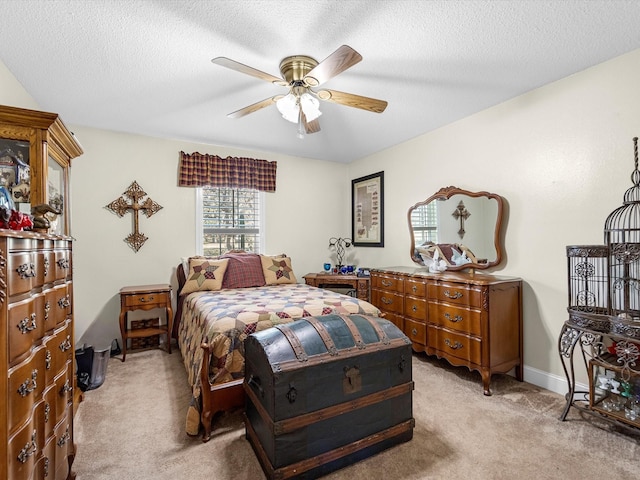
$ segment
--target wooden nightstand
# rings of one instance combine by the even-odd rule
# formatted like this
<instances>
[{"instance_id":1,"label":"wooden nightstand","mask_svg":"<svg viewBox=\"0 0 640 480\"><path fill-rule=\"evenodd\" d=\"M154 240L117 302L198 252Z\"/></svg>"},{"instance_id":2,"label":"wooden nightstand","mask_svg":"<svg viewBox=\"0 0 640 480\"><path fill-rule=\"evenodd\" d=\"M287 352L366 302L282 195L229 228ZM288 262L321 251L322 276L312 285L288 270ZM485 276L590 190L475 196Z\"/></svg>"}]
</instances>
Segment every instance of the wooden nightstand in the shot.
<instances>
[{"instance_id":1,"label":"wooden nightstand","mask_svg":"<svg viewBox=\"0 0 640 480\"><path fill-rule=\"evenodd\" d=\"M356 293L358 299L370 301L370 277L359 277L353 274L342 274L320 273L309 273L303 277L307 285L325 288L350 286Z\"/></svg>"},{"instance_id":2,"label":"wooden nightstand","mask_svg":"<svg viewBox=\"0 0 640 480\"><path fill-rule=\"evenodd\" d=\"M127 339L132 338L149 337L155 335L160 335L165 334L167 337L167 351L171 354L171 340L170 335L172 331L173 317L171 303L171 286L164 284L159 284L155 285L129 286L120 289L121 309L119 320L123 346L123 352L122 361L125 361L127 350ZM135 330L130 330L128 319L128 312L136 310L149 310L158 308L165 309L167 320L166 324L151 328L143 328Z\"/></svg>"}]
</instances>

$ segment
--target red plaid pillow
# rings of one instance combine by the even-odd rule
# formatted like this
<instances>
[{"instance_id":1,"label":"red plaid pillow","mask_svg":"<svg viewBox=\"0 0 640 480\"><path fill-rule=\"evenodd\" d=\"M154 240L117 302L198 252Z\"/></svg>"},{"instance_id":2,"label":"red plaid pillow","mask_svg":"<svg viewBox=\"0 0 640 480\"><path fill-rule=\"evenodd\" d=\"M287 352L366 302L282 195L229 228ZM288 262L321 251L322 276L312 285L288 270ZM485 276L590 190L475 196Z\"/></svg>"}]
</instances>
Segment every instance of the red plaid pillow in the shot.
<instances>
[{"instance_id":1,"label":"red plaid pillow","mask_svg":"<svg viewBox=\"0 0 640 480\"><path fill-rule=\"evenodd\" d=\"M222 289L242 288L264 286L266 284L261 261L259 254L249 253L227 253L219 257L229 259L229 261L222 285Z\"/></svg>"}]
</instances>

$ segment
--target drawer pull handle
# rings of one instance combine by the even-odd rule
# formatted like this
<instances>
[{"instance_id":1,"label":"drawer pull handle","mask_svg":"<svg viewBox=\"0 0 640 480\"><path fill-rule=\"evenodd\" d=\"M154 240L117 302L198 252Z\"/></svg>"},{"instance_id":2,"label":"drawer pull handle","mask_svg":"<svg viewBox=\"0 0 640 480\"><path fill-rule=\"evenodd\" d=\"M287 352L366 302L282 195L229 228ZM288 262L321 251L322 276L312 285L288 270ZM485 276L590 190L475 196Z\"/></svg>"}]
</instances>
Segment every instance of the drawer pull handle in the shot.
<instances>
[{"instance_id":1,"label":"drawer pull handle","mask_svg":"<svg viewBox=\"0 0 640 480\"><path fill-rule=\"evenodd\" d=\"M21 333L25 334L34 330L37 328L36 317L36 313L31 313L30 317L26 317L19 322L17 326Z\"/></svg>"},{"instance_id":2,"label":"drawer pull handle","mask_svg":"<svg viewBox=\"0 0 640 480\"><path fill-rule=\"evenodd\" d=\"M46 402L44 411L45 423L48 423L50 414L51 407L49 403L47 403Z\"/></svg>"},{"instance_id":3,"label":"drawer pull handle","mask_svg":"<svg viewBox=\"0 0 640 480\"><path fill-rule=\"evenodd\" d=\"M389 287L393 285L393 282L388 280L383 279L382 278L381 283L384 287Z\"/></svg>"},{"instance_id":4,"label":"drawer pull handle","mask_svg":"<svg viewBox=\"0 0 640 480\"><path fill-rule=\"evenodd\" d=\"M444 317L448 320L454 323L455 323L459 322L463 320L463 317L459 315L456 315L452 317L449 313L444 313Z\"/></svg>"},{"instance_id":5,"label":"drawer pull handle","mask_svg":"<svg viewBox=\"0 0 640 480\"><path fill-rule=\"evenodd\" d=\"M389 305L393 303L393 300L383 296L382 298L381 296L381 302L387 305Z\"/></svg>"},{"instance_id":6,"label":"drawer pull handle","mask_svg":"<svg viewBox=\"0 0 640 480\"><path fill-rule=\"evenodd\" d=\"M414 293L417 292L417 286L414 285L412 288L412 289Z\"/></svg>"},{"instance_id":7,"label":"drawer pull handle","mask_svg":"<svg viewBox=\"0 0 640 480\"><path fill-rule=\"evenodd\" d=\"M415 312L417 312L417 306L415 305L412 306L412 311Z\"/></svg>"},{"instance_id":8,"label":"drawer pull handle","mask_svg":"<svg viewBox=\"0 0 640 480\"><path fill-rule=\"evenodd\" d=\"M43 262L44 272L44 276L46 277L48 275L50 264L49 258L47 257L45 257Z\"/></svg>"},{"instance_id":9,"label":"drawer pull handle","mask_svg":"<svg viewBox=\"0 0 640 480\"><path fill-rule=\"evenodd\" d=\"M45 303L44 308L44 316L45 322L48 320L50 311L51 309L51 305L49 300L48 299Z\"/></svg>"},{"instance_id":10,"label":"drawer pull handle","mask_svg":"<svg viewBox=\"0 0 640 480\"><path fill-rule=\"evenodd\" d=\"M59 438L57 442L56 442L59 447L63 447L70 439L69 429L68 426L64 434Z\"/></svg>"},{"instance_id":11,"label":"drawer pull handle","mask_svg":"<svg viewBox=\"0 0 640 480\"><path fill-rule=\"evenodd\" d=\"M69 260L66 258L62 258L56 261L59 268L64 269L68 269L69 267Z\"/></svg>"},{"instance_id":12,"label":"drawer pull handle","mask_svg":"<svg viewBox=\"0 0 640 480\"><path fill-rule=\"evenodd\" d=\"M145 297L140 297L139 300L142 303L149 302L153 302L154 300L154 296L151 296L147 298Z\"/></svg>"},{"instance_id":13,"label":"drawer pull handle","mask_svg":"<svg viewBox=\"0 0 640 480\"><path fill-rule=\"evenodd\" d=\"M413 336L417 336L418 332L416 328L413 328L411 332Z\"/></svg>"},{"instance_id":14,"label":"drawer pull handle","mask_svg":"<svg viewBox=\"0 0 640 480\"><path fill-rule=\"evenodd\" d=\"M60 350L63 352L64 352L70 349L71 347L70 339L70 335L67 335L66 339L59 345Z\"/></svg>"},{"instance_id":15,"label":"drawer pull handle","mask_svg":"<svg viewBox=\"0 0 640 480\"><path fill-rule=\"evenodd\" d=\"M462 348L463 346L460 342L456 341L452 344L450 340L447 337L444 342L445 344L454 350L456 350Z\"/></svg>"},{"instance_id":16,"label":"drawer pull handle","mask_svg":"<svg viewBox=\"0 0 640 480\"><path fill-rule=\"evenodd\" d=\"M66 380L64 385L61 387L60 391L60 395L63 396L67 393L71 392L73 389L71 385L70 384L69 380Z\"/></svg>"},{"instance_id":17,"label":"drawer pull handle","mask_svg":"<svg viewBox=\"0 0 640 480\"><path fill-rule=\"evenodd\" d=\"M26 444L25 445L18 454L17 458L19 462L23 464L27 462L29 458L34 455L37 451L36 434L36 430L34 430L32 436L31 441Z\"/></svg>"},{"instance_id":18,"label":"drawer pull handle","mask_svg":"<svg viewBox=\"0 0 640 480\"><path fill-rule=\"evenodd\" d=\"M48 477L49 471L49 458L47 457L45 457L44 462L44 476L47 477Z\"/></svg>"},{"instance_id":19,"label":"drawer pull handle","mask_svg":"<svg viewBox=\"0 0 640 480\"><path fill-rule=\"evenodd\" d=\"M35 277L36 273L35 272L35 264L33 263L26 263L18 266L16 270L21 279L27 279L25 278Z\"/></svg>"},{"instance_id":20,"label":"drawer pull handle","mask_svg":"<svg viewBox=\"0 0 640 480\"><path fill-rule=\"evenodd\" d=\"M48 350L46 351L45 360L45 364L46 370L50 370L51 366L52 358L51 352Z\"/></svg>"},{"instance_id":21,"label":"drawer pull handle","mask_svg":"<svg viewBox=\"0 0 640 480\"><path fill-rule=\"evenodd\" d=\"M444 293L445 296L451 299L457 299L462 297L463 295L463 294L457 291L453 293L450 293L449 290L445 290Z\"/></svg>"},{"instance_id":22,"label":"drawer pull handle","mask_svg":"<svg viewBox=\"0 0 640 480\"><path fill-rule=\"evenodd\" d=\"M59 307L63 309L68 307L70 306L70 302L69 297L67 294L66 296L59 299L57 303L58 303Z\"/></svg>"},{"instance_id":23,"label":"drawer pull handle","mask_svg":"<svg viewBox=\"0 0 640 480\"><path fill-rule=\"evenodd\" d=\"M17 390L21 397L25 397L35 390L37 387L37 376L38 372L37 369L33 369L31 378L26 380L20 386Z\"/></svg>"}]
</instances>

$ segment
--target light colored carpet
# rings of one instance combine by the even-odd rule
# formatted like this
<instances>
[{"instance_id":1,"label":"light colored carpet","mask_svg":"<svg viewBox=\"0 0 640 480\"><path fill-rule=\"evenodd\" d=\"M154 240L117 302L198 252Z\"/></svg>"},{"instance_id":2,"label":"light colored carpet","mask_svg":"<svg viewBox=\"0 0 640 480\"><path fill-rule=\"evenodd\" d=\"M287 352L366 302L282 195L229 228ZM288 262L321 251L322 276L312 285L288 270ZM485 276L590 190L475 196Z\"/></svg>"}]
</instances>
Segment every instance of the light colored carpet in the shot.
<instances>
[{"instance_id":1,"label":"light colored carpet","mask_svg":"<svg viewBox=\"0 0 640 480\"><path fill-rule=\"evenodd\" d=\"M640 466L640 438L598 428L572 409L566 422L557 420L565 403L562 396L503 375L493 376L491 398L482 394L480 375L419 353L413 356L413 412L416 423L414 439L322 478L355 480L392 479L558 479L637 479ZM204 443L183 433L190 392L179 352L170 355L159 349L127 355L125 364L117 358L110 359L105 383L97 389L87 392L75 418L75 438L78 449L74 467L78 480L126 479L131 480L213 480L252 480L266 478L246 438L241 414L236 412L219 417L211 441Z\"/></svg>"}]
</instances>

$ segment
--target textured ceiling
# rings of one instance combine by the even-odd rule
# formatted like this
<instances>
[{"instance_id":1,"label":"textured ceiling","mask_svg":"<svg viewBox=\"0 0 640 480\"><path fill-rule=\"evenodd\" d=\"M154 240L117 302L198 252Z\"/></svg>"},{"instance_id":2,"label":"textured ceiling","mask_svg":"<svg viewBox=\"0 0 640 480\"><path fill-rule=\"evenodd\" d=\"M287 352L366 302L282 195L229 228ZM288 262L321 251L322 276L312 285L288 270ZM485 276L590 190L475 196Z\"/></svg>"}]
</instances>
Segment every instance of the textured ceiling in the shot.
<instances>
[{"instance_id":1,"label":"textured ceiling","mask_svg":"<svg viewBox=\"0 0 640 480\"><path fill-rule=\"evenodd\" d=\"M65 123L118 131L343 162L349 162L397 144L561 78L640 47L640 2L623 0L389 1L150 0L0 0L0 59L44 110L60 113ZM344 43L360 53L364 60L322 85L328 88L389 101L386 112L379 114L326 102L321 103L320 132L298 140L295 125L282 119L274 105L239 119L228 118L226 114L276 94L286 93L286 89L211 63L213 57L224 56L279 77L278 64L284 56L303 54L322 60Z\"/></svg>"}]
</instances>

